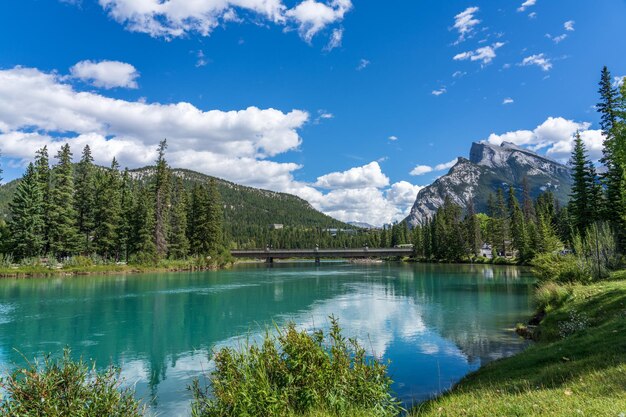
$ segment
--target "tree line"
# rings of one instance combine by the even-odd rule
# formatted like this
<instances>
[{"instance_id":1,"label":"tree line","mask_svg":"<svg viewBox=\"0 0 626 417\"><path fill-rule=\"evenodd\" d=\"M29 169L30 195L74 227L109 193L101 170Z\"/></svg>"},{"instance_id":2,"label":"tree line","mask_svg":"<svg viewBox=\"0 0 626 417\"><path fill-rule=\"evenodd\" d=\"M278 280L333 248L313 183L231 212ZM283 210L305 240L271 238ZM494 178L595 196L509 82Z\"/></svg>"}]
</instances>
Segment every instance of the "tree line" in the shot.
<instances>
[{"instance_id":1,"label":"tree line","mask_svg":"<svg viewBox=\"0 0 626 417\"><path fill-rule=\"evenodd\" d=\"M78 164L72 164L72 153L69 144L62 145L55 158L57 162L51 166L47 147L37 150L34 162L29 164L9 205L10 217L2 232L2 253L11 254L16 260L46 256L62 259L78 255L91 257L97 256L107 261L147 263L155 263L162 259L183 259L191 256L203 258L221 253L224 249L223 228L223 205L215 182L211 181L209 185L195 184L190 190L184 187L181 178L173 176L165 157L167 143L165 139L158 145L158 155L153 174L147 181L136 180L128 169L122 171L116 158L107 169L95 165L90 146L85 146Z\"/></svg>"},{"instance_id":2,"label":"tree line","mask_svg":"<svg viewBox=\"0 0 626 417\"><path fill-rule=\"evenodd\" d=\"M572 169L572 189L569 204L561 206L552 193L546 191L536 199L531 199L527 180L523 179L520 202L519 194L513 186L498 189L495 195L489 196L487 213L475 213L471 199L465 212L448 197L430 221L413 229L412 238L416 257L423 259L459 260L480 256L483 245L487 244L496 256L513 256L521 262L528 262L539 254L556 252L567 248L576 252L595 252L589 247L596 244L595 256L600 257L599 242L603 242L604 253L614 240L618 252L623 253L626 248L626 84L616 85L608 69L604 66L599 85L600 101L596 107L601 117L600 127L604 138L601 174L589 157L580 132L576 132L570 164Z\"/></svg>"}]
</instances>

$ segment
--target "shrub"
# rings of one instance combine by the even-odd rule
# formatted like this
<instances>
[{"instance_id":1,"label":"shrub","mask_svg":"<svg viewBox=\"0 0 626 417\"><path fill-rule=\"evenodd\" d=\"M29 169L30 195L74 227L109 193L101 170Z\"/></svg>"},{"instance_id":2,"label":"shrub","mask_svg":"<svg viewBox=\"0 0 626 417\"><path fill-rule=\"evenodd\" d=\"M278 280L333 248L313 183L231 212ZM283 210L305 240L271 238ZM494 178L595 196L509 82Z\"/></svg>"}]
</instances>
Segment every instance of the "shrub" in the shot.
<instances>
[{"instance_id":1,"label":"shrub","mask_svg":"<svg viewBox=\"0 0 626 417\"><path fill-rule=\"evenodd\" d=\"M76 267L81 268L90 267L94 265L94 264L93 260L89 257L81 256L75 256L70 258L64 262L64 267Z\"/></svg>"},{"instance_id":2,"label":"shrub","mask_svg":"<svg viewBox=\"0 0 626 417\"><path fill-rule=\"evenodd\" d=\"M532 261L533 271L536 276L542 281L553 281L563 283L586 283L592 280L591 274L585 263L579 261L577 257L573 255L563 255L551 253L537 255Z\"/></svg>"},{"instance_id":3,"label":"shrub","mask_svg":"<svg viewBox=\"0 0 626 417\"><path fill-rule=\"evenodd\" d=\"M572 292L571 287L560 285L554 282L545 282L535 290L535 300L539 309L543 310L560 307L568 299Z\"/></svg>"},{"instance_id":4,"label":"shrub","mask_svg":"<svg viewBox=\"0 0 626 417\"><path fill-rule=\"evenodd\" d=\"M6 396L0 400L0 412L1 416L92 417L108 416L113 417L132 417L144 415L144 409L134 397L131 389L120 389L119 370L111 367L101 373L96 373L95 364L88 365L81 360L76 362L71 360L69 350L65 350L63 357L55 362L46 356L42 367L35 364L23 369L18 369L5 379L0 379L0 389L6 392Z\"/></svg>"},{"instance_id":5,"label":"shrub","mask_svg":"<svg viewBox=\"0 0 626 417\"><path fill-rule=\"evenodd\" d=\"M304 415L322 410L332 415L344 415L356 409L369 410L372 416L396 416L401 410L399 404L390 392L391 379L387 376L387 366L374 359L368 359L365 351L355 339L345 339L336 320L331 316L331 328L327 338L321 330L312 334L296 330L295 325L290 324L276 336L267 335L261 345L249 345L244 349L223 348L213 355L216 367L210 376L211 390L201 389L197 379L191 387L194 397L191 416L198 417L223 416L274 416Z\"/></svg>"}]
</instances>

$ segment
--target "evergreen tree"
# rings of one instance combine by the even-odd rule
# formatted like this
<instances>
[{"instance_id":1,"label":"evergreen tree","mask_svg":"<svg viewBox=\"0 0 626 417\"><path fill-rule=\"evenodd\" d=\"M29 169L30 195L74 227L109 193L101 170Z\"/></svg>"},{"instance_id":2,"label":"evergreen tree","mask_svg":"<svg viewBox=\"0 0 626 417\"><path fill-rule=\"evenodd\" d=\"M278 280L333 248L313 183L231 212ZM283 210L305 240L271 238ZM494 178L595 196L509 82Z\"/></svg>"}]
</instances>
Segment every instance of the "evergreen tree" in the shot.
<instances>
[{"instance_id":1,"label":"evergreen tree","mask_svg":"<svg viewBox=\"0 0 626 417\"><path fill-rule=\"evenodd\" d=\"M576 231L582 236L584 236L588 227L593 222L596 203L591 199L595 194L595 174L591 171L592 167L591 163L588 159L586 149L578 131L575 138L573 151L571 161L573 182L570 197L569 208Z\"/></svg>"},{"instance_id":2,"label":"evergreen tree","mask_svg":"<svg viewBox=\"0 0 626 417\"><path fill-rule=\"evenodd\" d=\"M119 170L119 164L114 157L110 168L99 175L97 198L95 213L95 228L94 245L100 255L107 259L112 259L119 260L120 254L119 242L122 223L121 189L122 185Z\"/></svg>"},{"instance_id":3,"label":"evergreen tree","mask_svg":"<svg viewBox=\"0 0 626 417\"><path fill-rule=\"evenodd\" d=\"M535 222L535 214L533 201L530 194L530 187L528 183L528 179L525 175L522 180L522 207L525 220L528 223Z\"/></svg>"},{"instance_id":4,"label":"evergreen tree","mask_svg":"<svg viewBox=\"0 0 626 417\"><path fill-rule=\"evenodd\" d=\"M93 159L89 145L86 145L83 151L81 161L77 164L76 173L76 192L75 196L77 219L77 227L83 238L81 245L81 251L87 253L91 253L91 243L95 226L95 168L93 163Z\"/></svg>"},{"instance_id":5,"label":"evergreen tree","mask_svg":"<svg viewBox=\"0 0 626 417\"><path fill-rule=\"evenodd\" d=\"M59 151L56 157L59 161L52 172L52 184L50 214L50 250L58 257L69 256L77 252L80 245L80 236L76 224L76 214L74 201L74 177L72 161L72 154L69 145L65 143Z\"/></svg>"},{"instance_id":6,"label":"evergreen tree","mask_svg":"<svg viewBox=\"0 0 626 417\"><path fill-rule=\"evenodd\" d=\"M11 219L8 226L9 227L12 251L16 258L21 259L40 255L43 248L43 203L39 181L34 165L30 163L22 179L17 187L13 201L9 205L11 213Z\"/></svg>"},{"instance_id":7,"label":"evergreen tree","mask_svg":"<svg viewBox=\"0 0 626 417\"><path fill-rule=\"evenodd\" d=\"M132 225L133 233L132 240L132 248L131 252L139 263L155 263L158 258L157 249L154 241L155 219L153 199L154 194L149 191L146 187L140 187L137 192L137 197L133 212Z\"/></svg>"},{"instance_id":8,"label":"evergreen tree","mask_svg":"<svg viewBox=\"0 0 626 417\"><path fill-rule=\"evenodd\" d=\"M525 261L531 258L528 235L526 228L526 223L523 212L516 197L514 188L510 185L508 196L508 204L510 220L511 240L513 248L518 251L518 256L521 261Z\"/></svg>"},{"instance_id":9,"label":"evergreen tree","mask_svg":"<svg viewBox=\"0 0 626 417\"><path fill-rule=\"evenodd\" d=\"M133 217L136 207L136 200L133 186L128 169L126 168L122 174L120 194L121 217L118 235L117 251L121 260L123 258L127 263L130 257L130 252L133 245L133 226L134 222Z\"/></svg>"},{"instance_id":10,"label":"evergreen tree","mask_svg":"<svg viewBox=\"0 0 626 417\"><path fill-rule=\"evenodd\" d=\"M479 256L482 244L480 222L475 212L473 200L471 197L468 202L467 213L465 222L466 226L467 241L469 250L471 255Z\"/></svg>"},{"instance_id":11,"label":"evergreen tree","mask_svg":"<svg viewBox=\"0 0 626 417\"><path fill-rule=\"evenodd\" d=\"M35 163L35 171L37 174L38 181L41 192L42 201L43 231L43 252L47 254L50 250L51 205L52 200L51 195L52 184L51 179L51 171L47 146L45 146L36 152Z\"/></svg>"},{"instance_id":12,"label":"evergreen tree","mask_svg":"<svg viewBox=\"0 0 626 417\"><path fill-rule=\"evenodd\" d=\"M189 250L189 242L186 235L187 223L187 212L188 208L186 191L183 185L182 179L178 176L173 194L172 207L170 214L169 239L169 257L176 259L181 259L187 257Z\"/></svg>"},{"instance_id":13,"label":"evergreen tree","mask_svg":"<svg viewBox=\"0 0 626 417\"><path fill-rule=\"evenodd\" d=\"M223 205L221 197L217 188L217 185L214 179L211 179L208 191L208 210L207 217L208 225L207 229L209 234L209 249L210 253L217 253L222 250L223 246Z\"/></svg>"},{"instance_id":14,"label":"evergreen tree","mask_svg":"<svg viewBox=\"0 0 626 417\"><path fill-rule=\"evenodd\" d=\"M154 210L154 241L156 248L156 252L159 257L165 257L167 254L167 246L169 210L170 192L169 188L170 180L170 175L169 168L165 159L165 152L167 148L167 141L164 140L159 143L158 150L158 157L156 163L156 171L154 189L154 199L155 203Z\"/></svg>"}]
</instances>

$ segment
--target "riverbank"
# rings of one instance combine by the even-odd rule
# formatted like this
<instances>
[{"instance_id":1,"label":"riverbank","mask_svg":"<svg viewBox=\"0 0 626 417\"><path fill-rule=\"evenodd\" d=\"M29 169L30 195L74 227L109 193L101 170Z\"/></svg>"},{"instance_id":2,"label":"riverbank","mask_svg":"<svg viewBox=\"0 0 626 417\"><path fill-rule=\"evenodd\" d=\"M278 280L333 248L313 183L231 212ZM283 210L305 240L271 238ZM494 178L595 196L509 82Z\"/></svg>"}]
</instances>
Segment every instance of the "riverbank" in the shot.
<instances>
[{"instance_id":1,"label":"riverbank","mask_svg":"<svg viewBox=\"0 0 626 417\"><path fill-rule=\"evenodd\" d=\"M626 412L626 272L614 273L610 280L589 285L575 285L567 287L563 298L547 306L547 313L534 333L537 343L518 355L491 363L466 377L449 392L417 407L411 411L410 416L492 416L496 415L553 416L619 416Z\"/></svg>"},{"instance_id":2,"label":"riverbank","mask_svg":"<svg viewBox=\"0 0 626 417\"><path fill-rule=\"evenodd\" d=\"M191 272L224 269L233 264L229 261L225 261L202 263L195 260L163 260L155 264L107 264L85 265L63 265L51 266L43 264L33 265L25 265L9 267L0 267L0 279L5 278L23 278L77 276L100 275L137 274L146 273L169 272Z\"/></svg>"}]
</instances>

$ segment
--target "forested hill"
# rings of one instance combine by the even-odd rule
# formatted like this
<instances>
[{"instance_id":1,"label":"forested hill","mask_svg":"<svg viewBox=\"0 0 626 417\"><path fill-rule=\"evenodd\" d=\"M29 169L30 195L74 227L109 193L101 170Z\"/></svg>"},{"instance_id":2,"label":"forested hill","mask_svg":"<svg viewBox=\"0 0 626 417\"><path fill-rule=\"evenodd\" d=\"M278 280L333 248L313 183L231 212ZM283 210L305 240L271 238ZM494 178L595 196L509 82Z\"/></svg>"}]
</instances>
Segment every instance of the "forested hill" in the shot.
<instances>
[{"instance_id":1,"label":"forested hill","mask_svg":"<svg viewBox=\"0 0 626 417\"><path fill-rule=\"evenodd\" d=\"M172 175L182 177L185 184L190 187L195 183L201 183L208 184L211 179L215 179L224 204L224 211L225 229L234 236L239 235L238 231L242 231L247 228L254 227L268 228L269 224L282 224L286 226L322 228L343 228L352 229L353 227L332 218L316 210L306 201L294 195L253 188L237 184L189 170L181 169L172 169ZM0 186L0 216L6 219L8 215L8 205L20 180L16 180ZM130 171L133 177L139 181L145 181L154 175L154 167L147 167Z\"/></svg>"}]
</instances>

